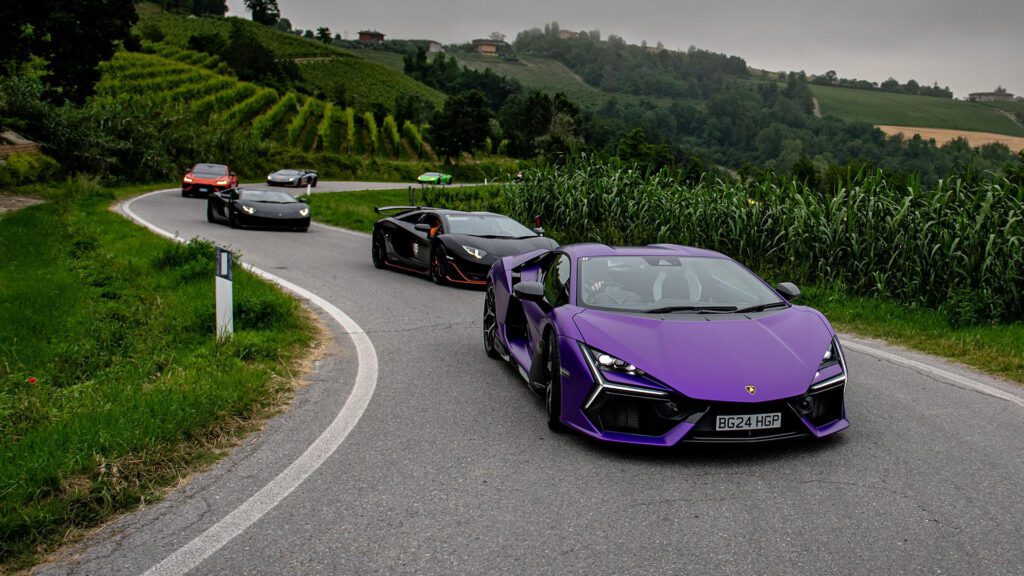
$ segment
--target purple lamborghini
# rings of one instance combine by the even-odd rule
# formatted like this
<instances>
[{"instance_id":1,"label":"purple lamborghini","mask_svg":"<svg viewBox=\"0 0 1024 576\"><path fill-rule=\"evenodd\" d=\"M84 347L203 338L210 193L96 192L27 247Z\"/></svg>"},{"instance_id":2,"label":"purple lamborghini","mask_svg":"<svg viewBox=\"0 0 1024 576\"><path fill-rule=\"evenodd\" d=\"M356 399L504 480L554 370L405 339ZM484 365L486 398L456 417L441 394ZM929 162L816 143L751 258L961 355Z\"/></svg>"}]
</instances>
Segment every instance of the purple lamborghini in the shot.
<instances>
[{"instance_id":1,"label":"purple lamborghini","mask_svg":"<svg viewBox=\"0 0 1024 576\"><path fill-rule=\"evenodd\" d=\"M554 430L569 428L606 441L667 446L682 442L753 442L805 436L824 437L848 427L844 402L847 372L844 354L834 330L819 311L789 303L800 294L796 286L786 282L773 288L734 260L712 251L667 244L625 248L594 244L577 244L501 258L489 272L483 320L483 335L486 354L513 363L532 389L545 396L548 425Z\"/></svg>"}]
</instances>

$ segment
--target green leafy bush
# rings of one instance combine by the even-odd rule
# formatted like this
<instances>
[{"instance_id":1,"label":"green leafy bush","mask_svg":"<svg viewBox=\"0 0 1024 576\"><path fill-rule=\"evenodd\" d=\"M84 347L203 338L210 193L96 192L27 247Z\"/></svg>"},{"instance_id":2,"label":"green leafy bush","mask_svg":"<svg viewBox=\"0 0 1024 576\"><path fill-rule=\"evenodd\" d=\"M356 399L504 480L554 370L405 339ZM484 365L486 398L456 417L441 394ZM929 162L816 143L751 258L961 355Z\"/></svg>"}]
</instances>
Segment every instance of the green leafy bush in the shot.
<instances>
[{"instance_id":1,"label":"green leafy bush","mask_svg":"<svg viewBox=\"0 0 1024 576\"><path fill-rule=\"evenodd\" d=\"M38 182L46 182L55 178L60 172L60 165L56 160L44 154L36 152L29 152L10 155L5 159L0 160L0 186L16 186Z\"/></svg>"}]
</instances>

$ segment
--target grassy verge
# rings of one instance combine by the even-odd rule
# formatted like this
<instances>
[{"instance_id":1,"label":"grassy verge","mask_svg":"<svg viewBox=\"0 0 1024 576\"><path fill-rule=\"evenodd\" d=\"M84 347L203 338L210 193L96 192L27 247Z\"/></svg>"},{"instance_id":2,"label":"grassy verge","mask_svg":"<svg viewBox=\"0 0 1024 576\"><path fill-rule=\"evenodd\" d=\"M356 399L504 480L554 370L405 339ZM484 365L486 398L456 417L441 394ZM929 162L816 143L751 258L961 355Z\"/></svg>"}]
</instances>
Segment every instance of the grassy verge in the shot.
<instances>
[{"instance_id":1,"label":"grassy verge","mask_svg":"<svg viewBox=\"0 0 1024 576\"><path fill-rule=\"evenodd\" d=\"M838 330L879 338L903 346L955 360L983 371L1024 384L1024 324L994 325L990 324L953 328L946 315L936 310L919 307L909 307L887 298L852 296L831 286L801 286L803 291L802 304L815 307L825 313ZM380 217L373 212L373 206L408 204L407 191L319 194L314 197L314 216L318 221L370 233L374 222ZM433 206L450 208L483 209L479 202L481 188L450 188L427 199ZM548 230L557 239L558 230ZM783 281L787 279L768 277L772 281ZM427 203L418 194L417 202ZM491 188L496 196L498 190Z\"/></svg>"},{"instance_id":2,"label":"grassy verge","mask_svg":"<svg viewBox=\"0 0 1024 576\"><path fill-rule=\"evenodd\" d=\"M252 418L270 411L288 390L292 366L312 340L312 328L296 301L240 269L235 276L236 336L230 344L214 344L213 246L198 242L182 245L159 238L108 210L119 191L104 191L88 180L79 180L35 192L45 196L49 202L2 216L0 228L0 571L22 569L74 532L154 498L193 469L214 459L229 441L252 426Z\"/></svg>"}]
</instances>

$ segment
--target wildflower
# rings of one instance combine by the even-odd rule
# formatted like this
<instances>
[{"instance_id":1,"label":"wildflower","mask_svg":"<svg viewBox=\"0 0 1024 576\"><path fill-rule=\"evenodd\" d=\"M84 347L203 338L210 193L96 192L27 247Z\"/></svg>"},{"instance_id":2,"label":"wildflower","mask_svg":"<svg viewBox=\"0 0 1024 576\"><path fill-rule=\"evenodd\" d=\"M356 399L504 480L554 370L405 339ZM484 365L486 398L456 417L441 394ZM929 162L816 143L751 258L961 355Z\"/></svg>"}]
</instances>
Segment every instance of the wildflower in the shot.
<instances>
[{"instance_id":1,"label":"wildflower","mask_svg":"<svg viewBox=\"0 0 1024 576\"><path fill-rule=\"evenodd\" d=\"M25 381L29 384L34 384L38 381L37 378L33 377L30 377Z\"/></svg>"}]
</instances>

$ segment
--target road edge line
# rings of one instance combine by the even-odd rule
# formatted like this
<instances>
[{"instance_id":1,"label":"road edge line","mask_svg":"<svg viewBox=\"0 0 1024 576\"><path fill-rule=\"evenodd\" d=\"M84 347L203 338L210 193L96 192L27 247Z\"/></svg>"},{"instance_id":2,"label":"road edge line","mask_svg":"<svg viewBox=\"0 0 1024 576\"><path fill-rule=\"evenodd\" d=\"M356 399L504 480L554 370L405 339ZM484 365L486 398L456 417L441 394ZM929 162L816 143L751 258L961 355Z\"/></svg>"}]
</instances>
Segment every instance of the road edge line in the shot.
<instances>
[{"instance_id":1,"label":"road edge line","mask_svg":"<svg viewBox=\"0 0 1024 576\"><path fill-rule=\"evenodd\" d=\"M924 372L958 386L1019 405L1024 408L1024 399L1001 389L981 383L968 377L953 373L934 366L872 347L854 339L844 336L841 341L844 347L887 361Z\"/></svg>"}]
</instances>

